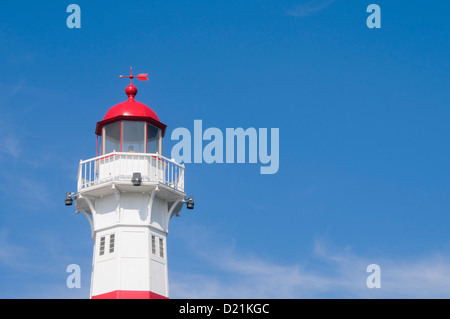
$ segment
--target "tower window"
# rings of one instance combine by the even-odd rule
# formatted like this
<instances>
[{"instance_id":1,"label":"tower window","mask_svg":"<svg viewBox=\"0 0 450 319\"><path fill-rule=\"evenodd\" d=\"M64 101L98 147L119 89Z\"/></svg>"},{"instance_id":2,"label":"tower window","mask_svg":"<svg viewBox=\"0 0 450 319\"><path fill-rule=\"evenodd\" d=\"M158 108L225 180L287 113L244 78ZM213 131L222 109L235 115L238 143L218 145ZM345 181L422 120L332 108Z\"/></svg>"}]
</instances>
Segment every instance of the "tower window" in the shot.
<instances>
[{"instance_id":1,"label":"tower window","mask_svg":"<svg viewBox=\"0 0 450 319\"><path fill-rule=\"evenodd\" d=\"M109 250L109 253L113 253L114 252L115 244L115 234L110 234Z\"/></svg>"},{"instance_id":2,"label":"tower window","mask_svg":"<svg viewBox=\"0 0 450 319\"><path fill-rule=\"evenodd\" d=\"M105 237L101 237L100 240L100 248L99 253L100 257L102 255L104 255L105 251Z\"/></svg>"},{"instance_id":3,"label":"tower window","mask_svg":"<svg viewBox=\"0 0 450 319\"><path fill-rule=\"evenodd\" d=\"M159 238L159 249L160 257L164 258L164 251L163 238Z\"/></svg>"},{"instance_id":4,"label":"tower window","mask_svg":"<svg viewBox=\"0 0 450 319\"><path fill-rule=\"evenodd\" d=\"M156 239L154 235L152 235L152 254L156 254Z\"/></svg>"}]
</instances>

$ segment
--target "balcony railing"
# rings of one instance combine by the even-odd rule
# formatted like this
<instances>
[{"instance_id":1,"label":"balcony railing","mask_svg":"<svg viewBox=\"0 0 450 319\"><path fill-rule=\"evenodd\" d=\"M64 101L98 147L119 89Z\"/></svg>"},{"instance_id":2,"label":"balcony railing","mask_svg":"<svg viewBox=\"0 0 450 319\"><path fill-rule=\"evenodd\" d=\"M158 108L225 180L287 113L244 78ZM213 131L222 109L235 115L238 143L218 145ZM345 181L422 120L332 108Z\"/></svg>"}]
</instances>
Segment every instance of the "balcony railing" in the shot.
<instances>
[{"instance_id":1,"label":"balcony railing","mask_svg":"<svg viewBox=\"0 0 450 319\"><path fill-rule=\"evenodd\" d=\"M78 191L100 184L112 181L131 181L133 173L137 172L141 173L143 182L154 182L161 183L180 191L184 192L184 166L159 154L135 153L117 152L114 152L86 160L80 162L78 174Z\"/></svg>"}]
</instances>

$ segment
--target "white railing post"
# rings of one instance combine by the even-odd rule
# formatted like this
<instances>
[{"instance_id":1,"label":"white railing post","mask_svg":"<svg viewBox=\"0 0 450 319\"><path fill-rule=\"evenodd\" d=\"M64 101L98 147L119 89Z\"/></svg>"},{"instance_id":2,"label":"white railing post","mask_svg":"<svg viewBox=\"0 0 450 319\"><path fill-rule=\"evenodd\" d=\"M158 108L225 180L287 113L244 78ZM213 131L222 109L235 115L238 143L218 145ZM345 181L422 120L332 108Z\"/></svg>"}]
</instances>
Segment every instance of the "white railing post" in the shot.
<instances>
[{"instance_id":1,"label":"white railing post","mask_svg":"<svg viewBox=\"0 0 450 319\"><path fill-rule=\"evenodd\" d=\"M77 177L77 189L79 190L81 187L81 174L82 164L82 160L80 160L78 172Z\"/></svg>"}]
</instances>

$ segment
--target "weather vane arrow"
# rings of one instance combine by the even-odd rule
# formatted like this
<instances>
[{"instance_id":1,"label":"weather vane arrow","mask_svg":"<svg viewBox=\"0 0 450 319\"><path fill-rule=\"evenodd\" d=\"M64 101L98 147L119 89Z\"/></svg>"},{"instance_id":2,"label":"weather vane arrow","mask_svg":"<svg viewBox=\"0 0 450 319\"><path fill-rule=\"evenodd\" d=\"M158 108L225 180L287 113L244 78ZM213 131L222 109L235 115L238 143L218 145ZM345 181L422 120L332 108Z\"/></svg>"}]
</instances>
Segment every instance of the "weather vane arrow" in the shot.
<instances>
[{"instance_id":1,"label":"weather vane arrow","mask_svg":"<svg viewBox=\"0 0 450 319\"><path fill-rule=\"evenodd\" d=\"M136 78L141 81L148 81L148 73L143 73L136 75L138 76L133 76L132 71L132 67L130 67L130 75L126 76L122 75L118 76L121 78L130 78L130 84L132 84L132 79L135 78Z\"/></svg>"}]
</instances>

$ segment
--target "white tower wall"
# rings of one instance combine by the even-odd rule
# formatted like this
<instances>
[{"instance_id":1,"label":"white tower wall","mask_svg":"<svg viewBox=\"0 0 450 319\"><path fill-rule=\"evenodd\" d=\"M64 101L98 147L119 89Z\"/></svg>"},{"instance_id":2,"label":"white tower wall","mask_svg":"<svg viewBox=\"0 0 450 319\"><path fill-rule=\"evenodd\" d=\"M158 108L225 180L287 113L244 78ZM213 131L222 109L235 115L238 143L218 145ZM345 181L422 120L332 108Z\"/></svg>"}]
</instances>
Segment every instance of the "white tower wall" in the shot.
<instances>
[{"instance_id":1,"label":"white tower wall","mask_svg":"<svg viewBox=\"0 0 450 319\"><path fill-rule=\"evenodd\" d=\"M185 194L168 186L154 182L146 182L139 186L132 185L131 181L123 181L115 182L111 181L80 190L76 204L77 210L85 214L90 223L94 242L92 274L91 279L91 298L168 298L167 236L170 218L179 212L184 201Z\"/></svg>"}]
</instances>

